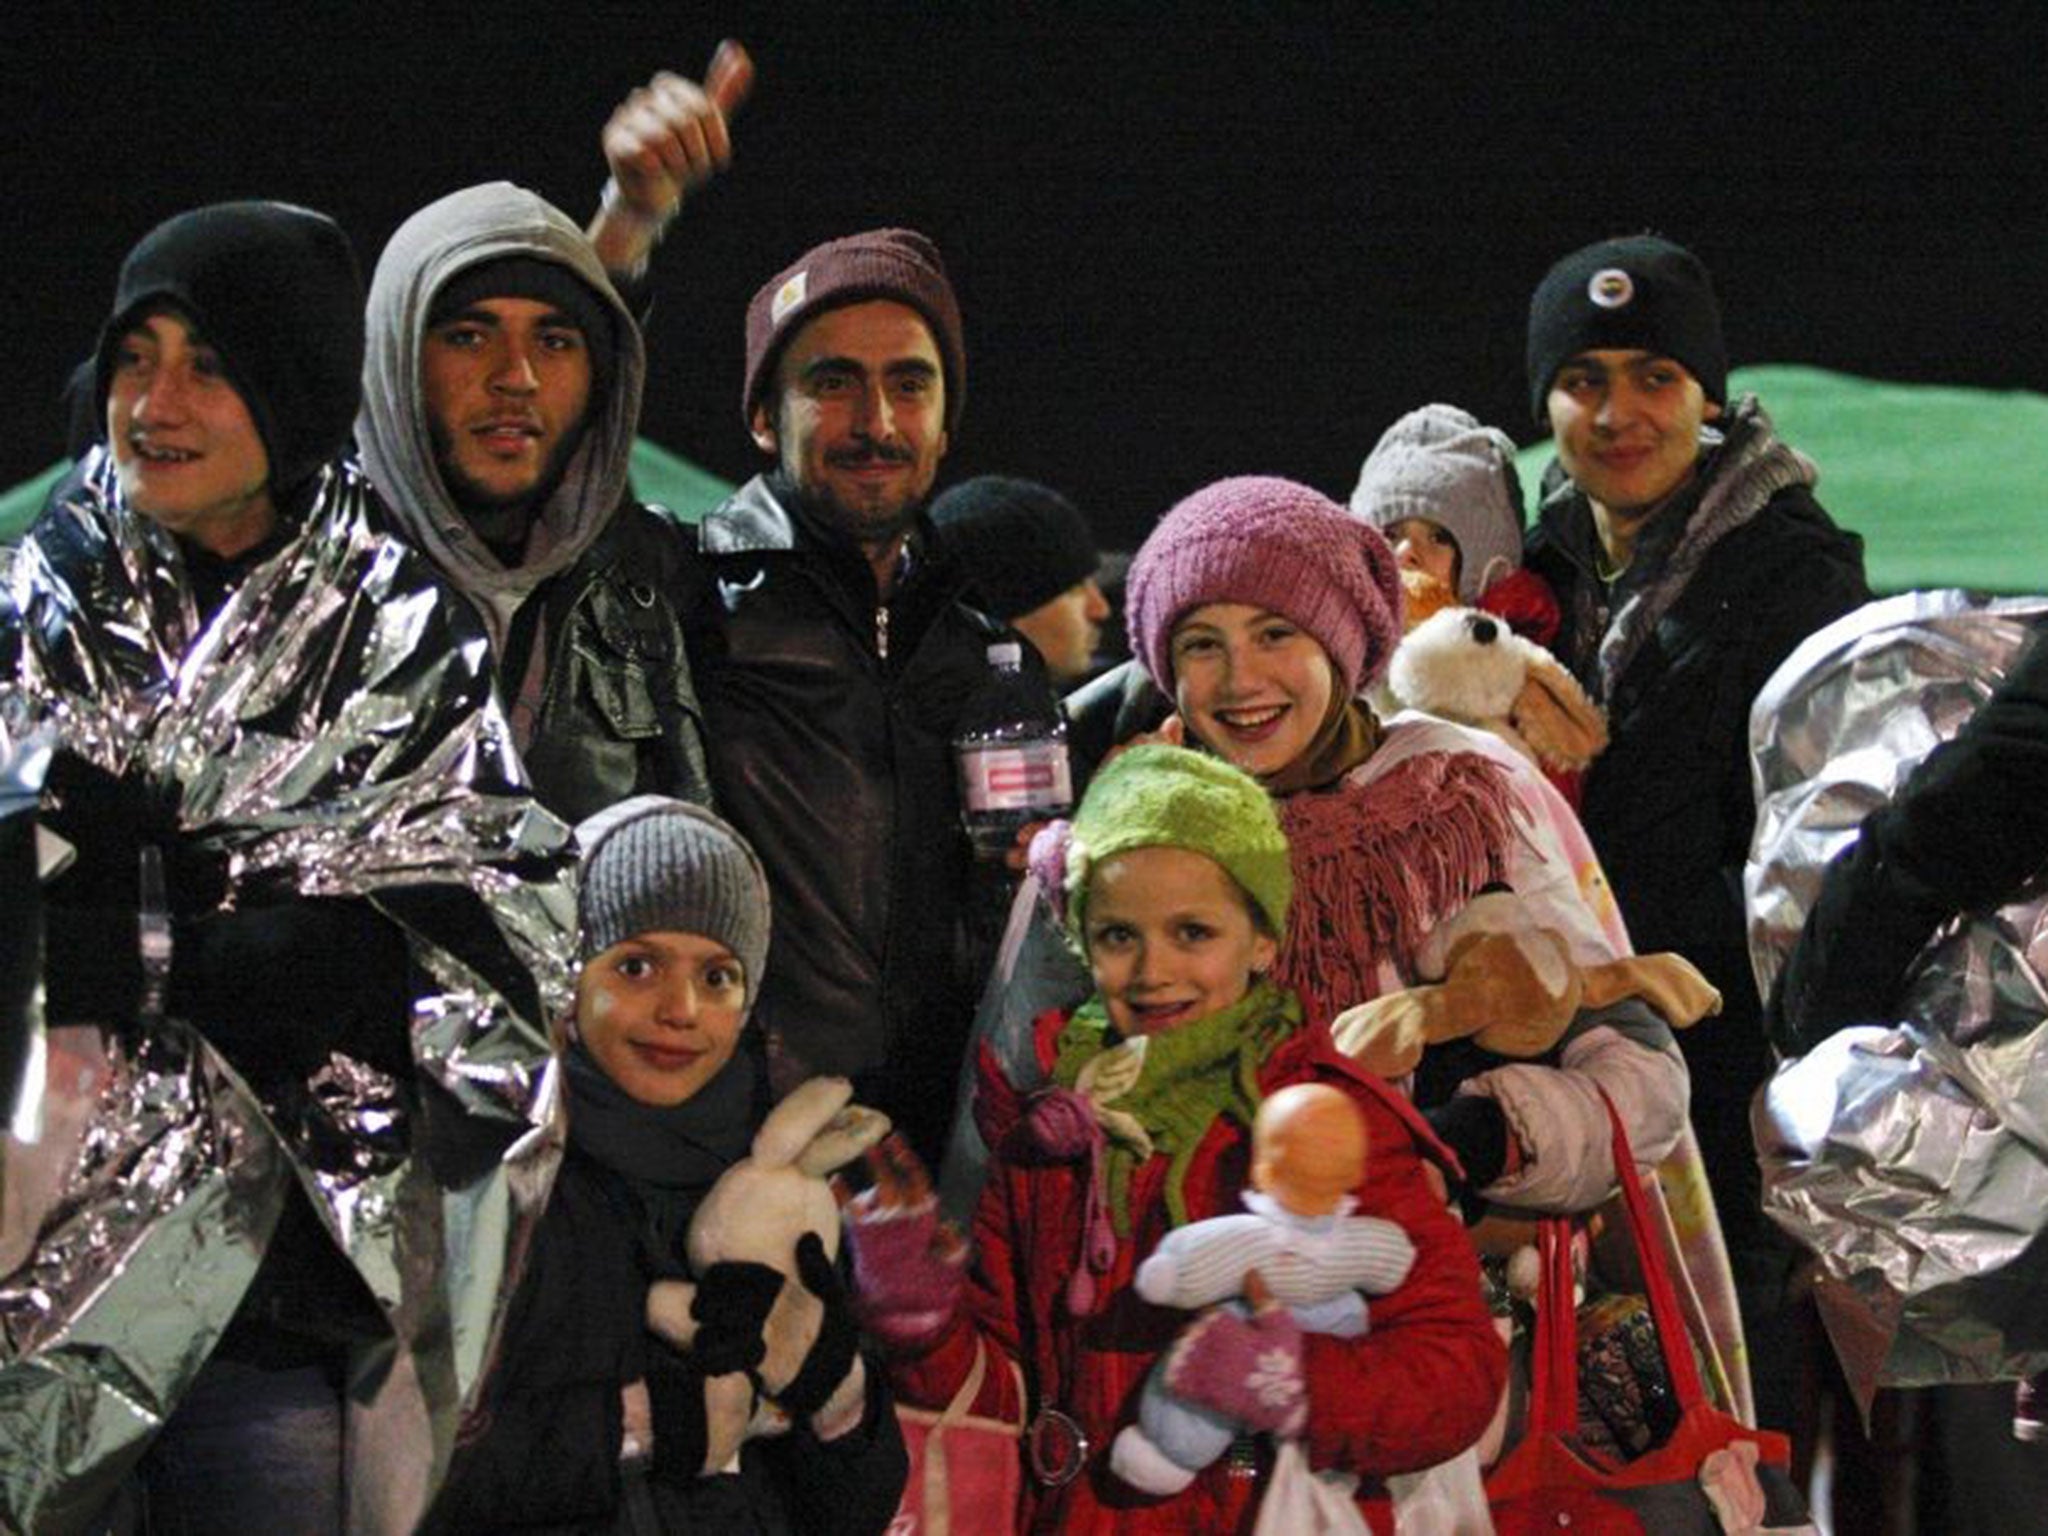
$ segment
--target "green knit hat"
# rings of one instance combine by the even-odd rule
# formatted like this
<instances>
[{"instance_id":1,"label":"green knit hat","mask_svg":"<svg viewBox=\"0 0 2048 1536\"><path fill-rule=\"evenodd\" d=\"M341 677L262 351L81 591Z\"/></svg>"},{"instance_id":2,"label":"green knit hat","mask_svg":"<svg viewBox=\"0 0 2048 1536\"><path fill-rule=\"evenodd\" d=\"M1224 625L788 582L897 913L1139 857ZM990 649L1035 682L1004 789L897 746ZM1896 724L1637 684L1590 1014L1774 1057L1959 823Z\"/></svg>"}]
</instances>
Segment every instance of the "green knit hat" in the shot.
<instances>
[{"instance_id":1,"label":"green knit hat","mask_svg":"<svg viewBox=\"0 0 2048 1536\"><path fill-rule=\"evenodd\" d=\"M1272 935L1284 934L1292 884L1288 846L1268 794L1247 774L1219 758L1173 745L1142 745L1125 750L1095 775L1073 819L1065 855L1066 928L1077 945L1083 935L1088 877L1095 862L1135 849L1157 846L1185 849L1213 860L1246 892Z\"/></svg>"}]
</instances>

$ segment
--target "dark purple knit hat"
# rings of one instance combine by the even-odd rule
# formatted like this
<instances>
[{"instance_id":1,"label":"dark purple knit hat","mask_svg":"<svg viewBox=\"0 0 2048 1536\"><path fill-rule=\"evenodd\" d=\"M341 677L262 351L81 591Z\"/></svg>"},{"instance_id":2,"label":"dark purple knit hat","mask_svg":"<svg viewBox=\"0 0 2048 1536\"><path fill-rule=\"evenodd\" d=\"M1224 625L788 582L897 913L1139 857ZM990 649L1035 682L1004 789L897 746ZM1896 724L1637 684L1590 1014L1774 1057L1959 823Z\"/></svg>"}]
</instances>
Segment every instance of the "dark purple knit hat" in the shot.
<instances>
[{"instance_id":1,"label":"dark purple knit hat","mask_svg":"<svg viewBox=\"0 0 2048 1536\"><path fill-rule=\"evenodd\" d=\"M776 360L785 341L813 316L827 310L869 300L894 300L919 312L931 328L945 371L947 432L956 430L965 392L965 356L959 307L939 252L926 236L911 230L881 228L818 245L762 287L749 304L746 321L746 365L742 413L751 426L753 409L772 382Z\"/></svg>"},{"instance_id":2,"label":"dark purple knit hat","mask_svg":"<svg viewBox=\"0 0 2048 1536\"><path fill-rule=\"evenodd\" d=\"M1401 633L1401 587L1396 559L1382 534L1309 486L1273 477L1240 477L1217 482L1184 499L1159 522L1134 559L1125 584L1128 627L1132 649L1158 688L1173 693L1170 641L1174 625L1189 611L1212 602L1242 603L1280 614L1313 636L1329 655L1345 694L1353 695L1381 679Z\"/></svg>"}]
</instances>

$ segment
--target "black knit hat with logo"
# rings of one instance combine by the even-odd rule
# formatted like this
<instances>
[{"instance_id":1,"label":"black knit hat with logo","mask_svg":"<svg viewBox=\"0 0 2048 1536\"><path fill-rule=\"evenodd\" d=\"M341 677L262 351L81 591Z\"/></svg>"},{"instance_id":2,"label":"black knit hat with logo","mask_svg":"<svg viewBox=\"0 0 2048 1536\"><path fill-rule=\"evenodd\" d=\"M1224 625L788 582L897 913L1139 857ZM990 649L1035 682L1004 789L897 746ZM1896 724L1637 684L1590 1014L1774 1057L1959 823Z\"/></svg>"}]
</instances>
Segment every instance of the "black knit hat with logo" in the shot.
<instances>
[{"instance_id":1,"label":"black knit hat with logo","mask_svg":"<svg viewBox=\"0 0 2048 1536\"><path fill-rule=\"evenodd\" d=\"M248 201L210 205L178 215L157 226L130 251L121 269L114 303L96 352L93 397L102 432L115 347L135 324L160 308L181 312L216 353L256 427L268 456L272 494L283 499L344 450L350 440L361 389L365 336L363 289L352 246L338 225L321 213L278 202Z\"/></svg>"},{"instance_id":2,"label":"black knit hat with logo","mask_svg":"<svg viewBox=\"0 0 2048 1536\"><path fill-rule=\"evenodd\" d=\"M1691 252L1658 236L1642 235L1600 241L1563 257L1547 273L1532 296L1527 343L1527 375L1533 415L1539 424L1547 421L1546 399L1559 370L1575 355L1594 349L1643 349L1678 361L1695 377L1709 402L1725 406L1727 365L1720 310L1707 270Z\"/></svg>"}]
</instances>

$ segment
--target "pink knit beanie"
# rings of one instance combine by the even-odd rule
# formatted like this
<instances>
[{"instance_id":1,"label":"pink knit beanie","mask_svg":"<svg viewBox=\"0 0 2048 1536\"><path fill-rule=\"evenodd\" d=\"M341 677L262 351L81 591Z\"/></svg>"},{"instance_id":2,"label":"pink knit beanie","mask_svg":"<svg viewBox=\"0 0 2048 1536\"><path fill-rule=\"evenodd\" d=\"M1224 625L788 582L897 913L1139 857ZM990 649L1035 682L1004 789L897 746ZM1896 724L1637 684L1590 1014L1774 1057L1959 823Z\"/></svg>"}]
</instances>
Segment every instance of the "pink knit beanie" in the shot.
<instances>
[{"instance_id":1,"label":"pink knit beanie","mask_svg":"<svg viewBox=\"0 0 2048 1536\"><path fill-rule=\"evenodd\" d=\"M1126 606L1131 647L1156 685L1170 695L1174 690L1169 641L1176 622L1191 610L1212 602L1242 603L1284 616L1316 639L1330 657L1345 695L1354 695L1381 679L1401 632L1401 589L1395 556L1381 534L1308 486L1274 477L1240 477L1217 482L1184 499L1159 522L1134 559L1126 580Z\"/></svg>"},{"instance_id":2,"label":"pink knit beanie","mask_svg":"<svg viewBox=\"0 0 2048 1536\"><path fill-rule=\"evenodd\" d=\"M776 360L789 337L820 312L869 300L892 300L920 312L930 328L945 372L947 431L957 430L966 384L965 354L959 305L938 249L925 235L908 229L877 229L831 241L813 248L762 286L751 301L746 315L746 359L742 415L751 422L754 406L771 388Z\"/></svg>"}]
</instances>

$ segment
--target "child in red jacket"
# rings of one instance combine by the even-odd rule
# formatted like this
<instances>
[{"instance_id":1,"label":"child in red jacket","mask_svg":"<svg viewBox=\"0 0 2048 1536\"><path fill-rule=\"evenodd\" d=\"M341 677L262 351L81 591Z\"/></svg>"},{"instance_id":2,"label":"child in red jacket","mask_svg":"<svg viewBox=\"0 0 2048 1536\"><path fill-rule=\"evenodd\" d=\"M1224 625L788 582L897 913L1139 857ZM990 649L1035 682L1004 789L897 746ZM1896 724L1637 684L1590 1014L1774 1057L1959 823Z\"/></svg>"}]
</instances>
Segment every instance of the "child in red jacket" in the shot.
<instances>
[{"instance_id":1,"label":"child in red jacket","mask_svg":"<svg viewBox=\"0 0 2048 1536\"><path fill-rule=\"evenodd\" d=\"M891 1351L891 1378L907 1403L945 1405L986 1350L1020 1365L1027 1390L1019 1402L1012 1373L991 1360L975 1411L1025 1424L1030 1467L1019 1525L1068 1533L1248 1530L1273 1465L1272 1435L1299 1438L1313 1469L1357 1476L1361 1508L1378 1530L1392 1529L1381 1478L1442 1463L1478 1439L1497 1399L1506 1362L1479 1295L1476 1259L1427 1167L1449 1157L1403 1099L1335 1054L1324 1030L1305 1027L1299 1001L1267 979L1291 891L1288 851L1266 792L1234 767L1179 747L1131 748L1098 774L1072 824L1043 833L1034 858L1090 968L1097 991L1077 1009L1040 1018L1035 1045L1047 1086L1013 1084L985 1060L978 1115L995 1160L974 1221L975 1263L966 1283L937 1235L930 1200L891 1209L882 1186L854 1203L855 1279L869 1327ZM1372 1328L1358 1338L1305 1333L1286 1312L1195 1315L1145 1302L1133 1285L1134 1270L1172 1229L1238 1208L1250 1181L1250 1124L1263 1098L1288 1083L1332 1083L1360 1107L1374 1152L1355 1207L1406 1230L1417 1252L1407 1279L1372 1303ZM1174 1391L1240 1427L1238 1445L1171 1496L1151 1496L1117 1478L1107 1453L1119 1430L1132 1422L1151 1366L1166 1353Z\"/></svg>"}]
</instances>

